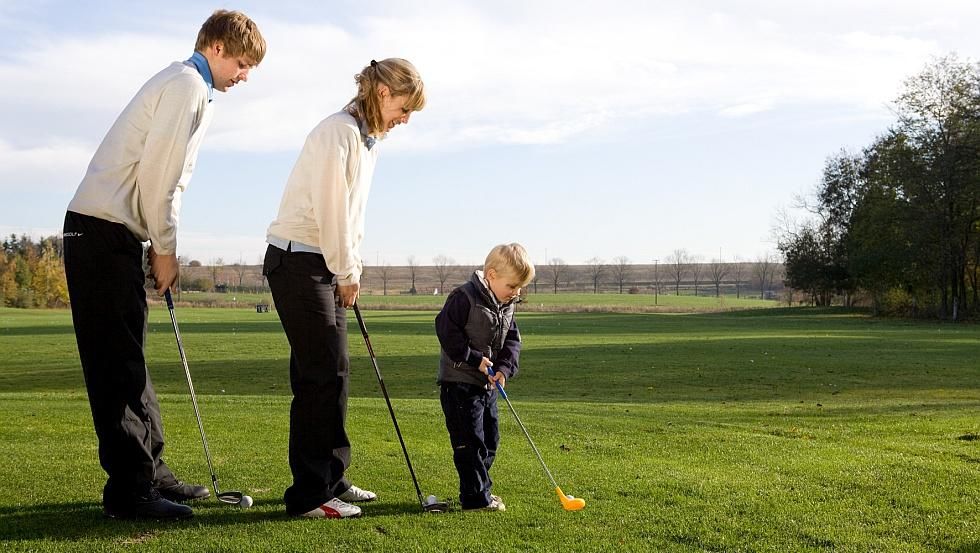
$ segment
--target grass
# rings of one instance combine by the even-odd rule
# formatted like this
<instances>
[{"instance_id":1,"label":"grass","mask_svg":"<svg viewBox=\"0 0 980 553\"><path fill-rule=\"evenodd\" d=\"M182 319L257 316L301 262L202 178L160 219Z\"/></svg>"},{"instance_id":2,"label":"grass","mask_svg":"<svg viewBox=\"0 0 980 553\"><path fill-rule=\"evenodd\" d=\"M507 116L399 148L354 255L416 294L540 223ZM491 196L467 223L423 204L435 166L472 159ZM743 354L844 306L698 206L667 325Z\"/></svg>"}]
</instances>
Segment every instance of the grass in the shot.
<instances>
[{"instance_id":1,"label":"grass","mask_svg":"<svg viewBox=\"0 0 980 553\"><path fill-rule=\"evenodd\" d=\"M353 481L382 495L361 520L297 521L284 516L280 495L291 480L285 460L289 402L286 343L275 314L256 314L253 309L179 309L178 315L222 487L247 490L257 501L248 512L203 502L191 521L177 524L117 522L102 519L99 500L102 480L68 312L0 310L0 444L0 550L17 551L331 550L342 551L980 551L980 330L977 326L877 320L842 311L776 309L688 315L637 313L522 313L518 316L525 342L521 374L507 390L562 489L588 501L583 512L564 513L519 429L501 404L503 443L494 469L495 489L508 503L507 513L421 515L382 397L355 327L351 336L352 374L349 428L354 446ZM438 347L432 332L433 311L368 311L364 313L424 494L455 496L456 477L434 385ZM209 478L165 308L152 309L147 354L164 413L169 462L182 477L204 483Z\"/></svg>"}]
</instances>

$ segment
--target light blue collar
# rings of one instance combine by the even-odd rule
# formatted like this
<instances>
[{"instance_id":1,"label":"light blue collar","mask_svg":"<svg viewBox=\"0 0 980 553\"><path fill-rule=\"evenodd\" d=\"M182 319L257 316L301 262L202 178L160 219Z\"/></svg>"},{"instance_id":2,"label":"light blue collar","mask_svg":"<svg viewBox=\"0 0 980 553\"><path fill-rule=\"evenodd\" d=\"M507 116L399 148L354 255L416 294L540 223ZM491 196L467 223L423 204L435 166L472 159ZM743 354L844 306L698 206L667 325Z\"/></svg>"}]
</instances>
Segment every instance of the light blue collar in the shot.
<instances>
[{"instance_id":1,"label":"light blue collar","mask_svg":"<svg viewBox=\"0 0 980 553\"><path fill-rule=\"evenodd\" d=\"M186 61L193 65L202 76L208 87L208 98L209 104L213 99L213 78L207 59L199 52L195 51L191 57Z\"/></svg>"},{"instance_id":2,"label":"light blue collar","mask_svg":"<svg viewBox=\"0 0 980 553\"><path fill-rule=\"evenodd\" d=\"M360 132L364 143L366 147L369 151L373 148L376 143L378 139L370 134L365 121L359 121Z\"/></svg>"}]
</instances>

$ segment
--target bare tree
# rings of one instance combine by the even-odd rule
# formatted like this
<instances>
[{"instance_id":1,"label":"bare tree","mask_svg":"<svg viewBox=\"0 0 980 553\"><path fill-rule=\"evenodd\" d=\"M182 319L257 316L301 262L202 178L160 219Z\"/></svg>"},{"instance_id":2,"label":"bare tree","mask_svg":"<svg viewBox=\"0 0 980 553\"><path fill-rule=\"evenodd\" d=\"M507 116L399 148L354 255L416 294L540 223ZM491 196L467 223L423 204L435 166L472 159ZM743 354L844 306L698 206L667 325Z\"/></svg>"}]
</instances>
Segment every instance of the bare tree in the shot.
<instances>
[{"instance_id":1,"label":"bare tree","mask_svg":"<svg viewBox=\"0 0 980 553\"><path fill-rule=\"evenodd\" d=\"M549 279L553 285L553 290L556 295L561 282L566 278L566 276L568 265L560 258L553 258L547 261L547 267Z\"/></svg>"},{"instance_id":2,"label":"bare tree","mask_svg":"<svg viewBox=\"0 0 980 553\"><path fill-rule=\"evenodd\" d=\"M658 297L661 292L661 276L659 266L659 259L654 259L654 265L653 286L655 294L655 306L658 302Z\"/></svg>"},{"instance_id":3,"label":"bare tree","mask_svg":"<svg viewBox=\"0 0 980 553\"><path fill-rule=\"evenodd\" d=\"M602 275L606 267L601 259L597 257L593 257L586 261L588 273L593 284L593 289L594 293L598 293L598 285Z\"/></svg>"},{"instance_id":4,"label":"bare tree","mask_svg":"<svg viewBox=\"0 0 980 553\"><path fill-rule=\"evenodd\" d=\"M735 256L731 265L736 288L736 298L740 300L740 292L741 284L744 280L745 267L745 263L736 256Z\"/></svg>"},{"instance_id":5,"label":"bare tree","mask_svg":"<svg viewBox=\"0 0 980 553\"><path fill-rule=\"evenodd\" d=\"M219 257L211 260L210 268L212 279L212 285L216 291L218 284L218 277L220 273L221 268L224 264L223 259Z\"/></svg>"},{"instance_id":6,"label":"bare tree","mask_svg":"<svg viewBox=\"0 0 980 553\"><path fill-rule=\"evenodd\" d=\"M699 286L702 272L704 267L699 256L694 255L689 258L690 275L691 275L694 285L694 294L696 298L698 296Z\"/></svg>"},{"instance_id":7,"label":"bare tree","mask_svg":"<svg viewBox=\"0 0 980 553\"><path fill-rule=\"evenodd\" d=\"M418 266L418 262L414 255L407 258L407 265L409 269L411 280L410 294L417 294L416 283L416 278Z\"/></svg>"},{"instance_id":8,"label":"bare tree","mask_svg":"<svg viewBox=\"0 0 980 553\"><path fill-rule=\"evenodd\" d=\"M236 264L232 265L234 272L238 279L238 288L241 289L243 288L243 284L244 278L247 273L247 267L244 262L241 256Z\"/></svg>"},{"instance_id":9,"label":"bare tree","mask_svg":"<svg viewBox=\"0 0 980 553\"><path fill-rule=\"evenodd\" d=\"M619 286L619 293L623 294L624 283L628 278L630 270L630 261L628 257L624 256L619 256L613 259L614 262L612 266L613 274Z\"/></svg>"},{"instance_id":10,"label":"bare tree","mask_svg":"<svg viewBox=\"0 0 980 553\"><path fill-rule=\"evenodd\" d=\"M688 262L688 255L685 249L676 249L666 260L670 273L673 278L675 286L675 295L679 296L679 287Z\"/></svg>"},{"instance_id":11,"label":"bare tree","mask_svg":"<svg viewBox=\"0 0 980 553\"><path fill-rule=\"evenodd\" d=\"M379 267L379 273L383 283L383 295L387 296L387 289L388 283L392 275L392 270L390 265L386 262Z\"/></svg>"},{"instance_id":12,"label":"bare tree","mask_svg":"<svg viewBox=\"0 0 980 553\"><path fill-rule=\"evenodd\" d=\"M439 289L440 293L445 293L445 283L454 271L456 267L456 262L451 258L440 254L433 259L437 278L440 284Z\"/></svg>"},{"instance_id":13,"label":"bare tree","mask_svg":"<svg viewBox=\"0 0 980 553\"><path fill-rule=\"evenodd\" d=\"M760 299L766 299L766 293L767 289L771 284L776 263L776 258L772 253L768 251L758 257L754 269L754 275L760 286Z\"/></svg>"},{"instance_id":14,"label":"bare tree","mask_svg":"<svg viewBox=\"0 0 980 553\"><path fill-rule=\"evenodd\" d=\"M720 287L722 282L727 275L730 269L729 265L725 263L720 259L713 259L708 266L710 280L714 284L716 292L716 297L720 297Z\"/></svg>"}]
</instances>

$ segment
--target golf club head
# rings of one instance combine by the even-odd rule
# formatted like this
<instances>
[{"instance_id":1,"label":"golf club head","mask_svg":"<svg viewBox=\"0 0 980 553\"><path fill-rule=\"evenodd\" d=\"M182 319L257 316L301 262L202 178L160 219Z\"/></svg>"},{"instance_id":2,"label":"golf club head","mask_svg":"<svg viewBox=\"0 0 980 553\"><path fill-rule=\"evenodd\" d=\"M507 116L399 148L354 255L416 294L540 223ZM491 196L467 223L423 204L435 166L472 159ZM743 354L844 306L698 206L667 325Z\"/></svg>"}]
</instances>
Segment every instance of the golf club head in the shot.
<instances>
[{"instance_id":1,"label":"golf club head","mask_svg":"<svg viewBox=\"0 0 980 553\"><path fill-rule=\"evenodd\" d=\"M237 505L241 503L243 496L243 492L233 491L226 491L217 494L217 498L220 502L228 504Z\"/></svg>"},{"instance_id":2,"label":"golf club head","mask_svg":"<svg viewBox=\"0 0 980 553\"><path fill-rule=\"evenodd\" d=\"M427 503L423 505L423 512L440 513L446 512L449 510L449 506L448 502L442 501L434 501L436 502Z\"/></svg>"},{"instance_id":3,"label":"golf club head","mask_svg":"<svg viewBox=\"0 0 980 553\"><path fill-rule=\"evenodd\" d=\"M575 498L572 496L564 494L560 488L555 489L564 510L569 511L578 511L585 508L585 501L581 498Z\"/></svg>"}]
</instances>

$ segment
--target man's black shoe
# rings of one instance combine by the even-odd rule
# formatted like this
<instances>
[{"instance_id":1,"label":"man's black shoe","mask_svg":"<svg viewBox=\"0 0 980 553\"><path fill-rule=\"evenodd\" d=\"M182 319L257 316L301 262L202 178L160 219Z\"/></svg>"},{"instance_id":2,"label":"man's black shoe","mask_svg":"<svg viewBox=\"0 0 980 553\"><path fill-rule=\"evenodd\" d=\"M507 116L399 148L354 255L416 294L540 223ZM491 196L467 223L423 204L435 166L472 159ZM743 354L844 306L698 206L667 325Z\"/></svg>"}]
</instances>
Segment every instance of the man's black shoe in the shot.
<instances>
[{"instance_id":1,"label":"man's black shoe","mask_svg":"<svg viewBox=\"0 0 980 553\"><path fill-rule=\"evenodd\" d=\"M179 481L177 483L166 487L156 488L162 497L170 501L180 503L192 500L203 499L209 498L211 494L207 487L198 485L189 484Z\"/></svg>"},{"instance_id":2,"label":"man's black shoe","mask_svg":"<svg viewBox=\"0 0 980 553\"><path fill-rule=\"evenodd\" d=\"M173 502L162 497L158 491L152 489L146 495L133 497L126 500L120 500L116 498L103 498L105 516L112 518L128 519L177 520L193 517L193 512L190 507Z\"/></svg>"}]
</instances>

